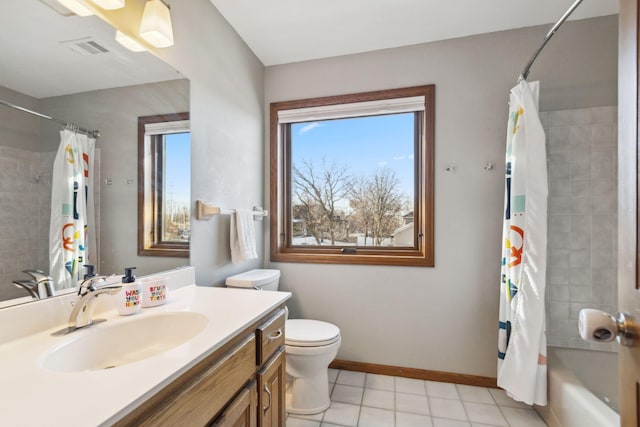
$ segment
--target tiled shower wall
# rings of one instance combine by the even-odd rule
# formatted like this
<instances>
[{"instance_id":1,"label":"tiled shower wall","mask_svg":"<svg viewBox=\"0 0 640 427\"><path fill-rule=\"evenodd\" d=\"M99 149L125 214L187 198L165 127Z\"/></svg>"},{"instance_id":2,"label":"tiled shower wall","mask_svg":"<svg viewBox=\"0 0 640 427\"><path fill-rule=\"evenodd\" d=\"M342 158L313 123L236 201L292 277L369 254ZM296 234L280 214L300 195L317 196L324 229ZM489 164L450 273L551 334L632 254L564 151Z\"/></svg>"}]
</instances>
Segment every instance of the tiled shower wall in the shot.
<instances>
[{"instance_id":1,"label":"tiled shower wall","mask_svg":"<svg viewBox=\"0 0 640 427\"><path fill-rule=\"evenodd\" d=\"M29 296L26 292L10 283L17 279L29 279L21 270L35 268L48 271L49 242L48 244L52 169L55 152L33 152L0 145L0 301L17 297Z\"/></svg>"},{"instance_id":2,"label":"tiled shower wall","mask_svg":"<svg viewBox=\"0 0 640 427\"><path fill-rule=\"evenodd\" d=\"M548 345L556 346L605 350L614 350L613 344L588 343L579 338L577 322L579 310L583 308L596 308L608 312L615 312L617 305L616 257L617 239L617 107L604 107L543 112L540 117L546 132L549 186L548 215L547 331Z\"/></svg>"}]
</instances>

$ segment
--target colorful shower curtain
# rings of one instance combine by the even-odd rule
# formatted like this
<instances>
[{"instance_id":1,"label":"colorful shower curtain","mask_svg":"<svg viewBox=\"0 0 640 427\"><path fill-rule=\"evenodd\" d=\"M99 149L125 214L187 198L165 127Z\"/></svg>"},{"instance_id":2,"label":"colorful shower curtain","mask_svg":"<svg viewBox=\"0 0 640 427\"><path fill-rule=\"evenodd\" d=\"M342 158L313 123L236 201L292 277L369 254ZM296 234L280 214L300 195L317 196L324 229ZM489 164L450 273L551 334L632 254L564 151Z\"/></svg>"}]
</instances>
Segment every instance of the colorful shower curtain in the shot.
<instances>
[{"instance_id":1,"label":"colorful shower curtain","mask_svg":"<svg viewBox=\"0 0 640 427\"><path fill-rule=\"evenodd\" d=\"M61 142L56 155L53 170L50 233L50 274L58 289L72 288L76 286L80 277L81 267L86 264L93 264L92 259L96 246L93 173L94 167L95 139L66 128L61 133Z\"/></svg>"},{"instance_id":2,"label":"colorful shower curtain","mask_svg":"<svg viewBox=\"0 0 640 427\"><path fill-rule=\"evenodd\" d=\"M548 192L546 159L545 136L538 114L539 83L522 80L511 90L506 155L505 212L503 227L503 238L500 297L498 360L498 386L504 389L511 398L529 404L547 405L547 379L545 320L545 300L547 229L547 196Z\"/></svg>"}]
</instances>

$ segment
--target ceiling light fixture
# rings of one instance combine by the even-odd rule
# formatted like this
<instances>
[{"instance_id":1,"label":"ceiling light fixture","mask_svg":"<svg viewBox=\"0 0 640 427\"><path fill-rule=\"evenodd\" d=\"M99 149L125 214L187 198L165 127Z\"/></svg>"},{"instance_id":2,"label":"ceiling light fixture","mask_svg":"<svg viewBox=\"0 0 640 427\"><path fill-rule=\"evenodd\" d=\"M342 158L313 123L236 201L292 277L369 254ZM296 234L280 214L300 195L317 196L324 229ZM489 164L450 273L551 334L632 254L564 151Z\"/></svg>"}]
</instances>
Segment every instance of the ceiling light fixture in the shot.
<instances>
[{"instance_id":1,"label":"ceiling light fixture","mask_svg":"<svg viewBox=\"0 0 640 427\"><path fill-rule=\"evenodd\" d=\"M76 0L56 0L61 4L75 14L79 16L89 16L94 15L93 11L92 11L84 5Z\"/></svg>"},{"instance_id":2,"label":"ceiling light fixture","mask_svg":"<svg viewBox=\"0 0 640 427\"><path fill-rule=\"evenodd\" d=\"M117 42L129 50L135 52L141 52L147 49L137 41L131 37L118 30L117 29L115 38Z\"/></svg>"},{"instance_id":3,"label":"ceiling light fixture","mask_svg":"<svg viewBox=\"0 0 640 427\"><path fill-rule=\"evenodd\" d=\"M140 26L139 33L141 37L152 45L158 48L163 48L172 46L174 42L170 12L168 5L160 0L149 0L145 5Z\"/></svg>"},{"instance_id":4,"label":"ceiling light fixture","mask_svg":"<svg viewBox=\"0 0 640 427\"><path fill-rule=\"evenodd\" d=\"M125 1L127 0L90 0L94 3L100 7L106 10L113 10L123 8L125 5Z\"/></svg>"}]
</instances>

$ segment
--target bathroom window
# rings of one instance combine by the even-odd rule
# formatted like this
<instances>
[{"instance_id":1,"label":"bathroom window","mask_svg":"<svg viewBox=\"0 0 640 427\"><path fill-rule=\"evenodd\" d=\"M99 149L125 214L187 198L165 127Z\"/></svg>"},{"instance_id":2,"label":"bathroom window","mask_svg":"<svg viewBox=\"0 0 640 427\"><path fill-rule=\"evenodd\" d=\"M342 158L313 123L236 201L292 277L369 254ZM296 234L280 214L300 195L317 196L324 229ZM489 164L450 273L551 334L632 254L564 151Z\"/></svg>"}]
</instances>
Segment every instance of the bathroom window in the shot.
<instances>
[{"instance_id":1,"label":"bathroom window","mask_svg":"<svg viewBox=\"0 0 640 427\"><path fill-rule=\"evenodd\" d=\"M433 266L433 223L434 85L320 98L272 103L270 111L271 134L270 185L271 209L271 257L273 261L424 266Z\"/></svg>"},{"instance_id":2,"label":"bathroom window","mask_svg":"<svg viewBox=\"0 0 640 427\"><path fill-rule=\"evenodd\" d=\"M190 225L190 130L188 113L172 114L138 117L138 179L139 183L138 210L138 254L148 256L189 257Z\"/></svg>"}]
</instances>

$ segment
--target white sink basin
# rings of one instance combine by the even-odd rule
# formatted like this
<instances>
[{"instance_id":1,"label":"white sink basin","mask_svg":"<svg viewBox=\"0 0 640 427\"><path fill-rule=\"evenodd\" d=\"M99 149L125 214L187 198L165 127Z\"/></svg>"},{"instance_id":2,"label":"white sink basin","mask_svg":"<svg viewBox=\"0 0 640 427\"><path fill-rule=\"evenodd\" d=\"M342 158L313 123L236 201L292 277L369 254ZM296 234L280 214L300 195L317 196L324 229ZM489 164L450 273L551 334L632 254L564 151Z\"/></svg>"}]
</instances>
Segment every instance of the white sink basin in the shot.
<instances>
[{"instance_id":1,"label":"white sink basin","mask_svg":"<svg viewBox=\"0 0 640 427\"><path fill-rule=\"evenodd\" d=\"M207 317L199 313L187 312L170 312L156 315L142 316L136 319L111 325L107 323L91 326L86 330L73 332L67 336L68 340L48 351L43 358L43 367L49 370L65 372L74 372L109 369L142 360L169 350L187 342L203 330L208 322ZM78 334L77 339L73 334Z\"/></svg>"}]
</instances>

